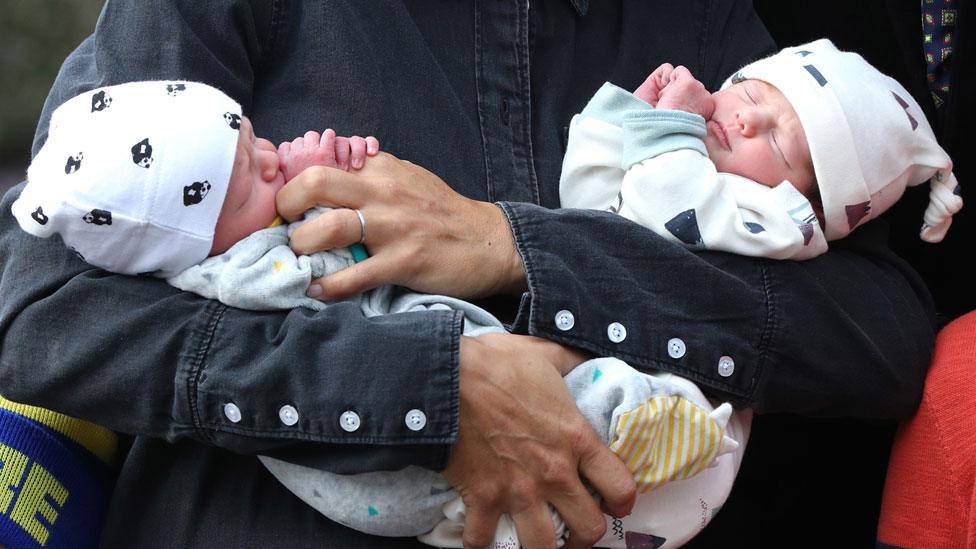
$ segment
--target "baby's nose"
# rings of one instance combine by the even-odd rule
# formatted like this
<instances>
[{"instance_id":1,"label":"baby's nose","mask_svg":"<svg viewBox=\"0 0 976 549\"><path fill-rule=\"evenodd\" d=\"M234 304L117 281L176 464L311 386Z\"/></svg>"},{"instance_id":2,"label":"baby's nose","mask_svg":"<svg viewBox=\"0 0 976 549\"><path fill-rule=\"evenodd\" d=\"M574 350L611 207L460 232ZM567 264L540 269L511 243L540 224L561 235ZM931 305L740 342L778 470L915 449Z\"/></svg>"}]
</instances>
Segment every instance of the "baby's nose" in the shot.
<instances>
[{"instance_id":1,"label":"baby's nose","mask_svg":"<svg viewBox=\"0 0 976 549\"><path fill-rule=\"evenodd\" d=\"M740 133L747 137L753 136L765 127L766 123L764 115L756 109L744 109L736 112L736 123L739 127Z\"/></svg>"}]
</instances>

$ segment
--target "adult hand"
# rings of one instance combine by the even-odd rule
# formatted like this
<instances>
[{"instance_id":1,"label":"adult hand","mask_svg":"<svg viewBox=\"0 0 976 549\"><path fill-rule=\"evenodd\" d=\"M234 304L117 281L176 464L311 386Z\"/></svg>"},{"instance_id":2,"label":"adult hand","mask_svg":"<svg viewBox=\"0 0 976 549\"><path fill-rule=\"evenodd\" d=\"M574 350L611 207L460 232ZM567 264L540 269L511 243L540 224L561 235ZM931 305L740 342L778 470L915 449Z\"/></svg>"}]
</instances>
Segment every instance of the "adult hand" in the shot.
<instances>
[{"instance_id":1,"label":"adult hand","mask_svg":"<svg viewBox=\"0 0 976 549\"><path fill-rule=\"evenodd\" d=\"M686 67L678 66L668 75L669 81L661 91L656 108L678 110L700 115L707 120L711 119L715 106L711 95L701 82L696 79Z\"/></svg>"},{"instance_id":2,"label":"adult hand","mask_svg":"<svg viewBox=\"0 0 976 549\"><path fill-rule=\"evenodd\" d=\"M468 199L452 190L444 181L424 168L381 152L355 174L323 167L308 168L291 181L277 194L277 209L290 222L315 205L359 209L367 222L366 245L371 257L327 277L312 281L308 295L325 300L341 299L385 284L396 284L421 292L446 294L461 298L474 298L503 293L519 293L526 288L525 274L506 216L495 204ZM352 209L337 209L320 216L296 230L290 242L292 249L300 254L345 247L358 242L361 236L360 220Z\"/></svg>"},{"instance_id":3,"label":"adult hand","mask_svg":"<svg viewBox=\"0 0 976 549\"><path fill-rule=\"evenodd\" d=\"M567 547L589 547L603 536L607 525L602 512L580 479L584 476L602 497L605 511L617 517L630 514L637 493L633 478L621 460L604 445L577 408L560 376L587 357L555 343L536 338L503 333L461 338L460 429L445 475L456 488L467 506L463 539L465 547L486 547L492 543L500 514L508 513L515 523L521 544L528 549L555 547L555 533L549 511L550 503L564 520L571 534Z\"/></svg>"}]
</instances>

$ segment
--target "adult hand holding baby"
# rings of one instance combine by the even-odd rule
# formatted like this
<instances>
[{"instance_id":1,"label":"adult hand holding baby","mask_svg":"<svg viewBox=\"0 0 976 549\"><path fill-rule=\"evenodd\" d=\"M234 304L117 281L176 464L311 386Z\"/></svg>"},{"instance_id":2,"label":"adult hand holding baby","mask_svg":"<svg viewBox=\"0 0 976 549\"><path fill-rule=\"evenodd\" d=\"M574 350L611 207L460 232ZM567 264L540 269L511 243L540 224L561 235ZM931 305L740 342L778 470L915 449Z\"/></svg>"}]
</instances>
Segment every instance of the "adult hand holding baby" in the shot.
<instances>
[{"instance_id":1,"label":"adult hand holding baby","mask_svg":"<svg viewBox=\"0 0 976 549\"><path fill-rule=\"evenodd\" d=\"M466 505L465 547L481 547L491 544L500 514L510 513L524 547L550 547L556 537L548 505L560 512L571 533L568 547L588 547L603 535L607 522L580 477L586 477L603 497L605 511L620 517L630 513L636 493L633 478L622 462L600 440L578 410L560 378L587 357L555 342L513 334L487 334L477 337L462 337L460 349L460 430L445 475L456 486ZM278 193L277 206L280 214L290 220L315 205L360 209L368 222L367 243L372 257L311 284L321 286L323 299L337 299L385 284L395 284L421 291L469 297L525 291L525 275L505 213L493 204L464 198L429 170L381 152L356 173L323 167L307 168ZM353 209L335 209L305 224L292 235L291 247L300 254L357 243L361 234L360 220Z\"/></svg>"},{"instance_id":2,"label":"adult hand holding baby","mask_svg":"<svg viewBox=\"0 0 976 549\"><path fill-rule=\"evenodd\" d=\"M284 187L277 196L277 209L284 218L291 221L313 206L320 205L341 208L322 215L295 231L291 241L292 249L301 254L344 247L359 242L362 235L360 219L353 209L359 209L368 225L365 243L371 255L368 259L329 276L312 281L310 295L329 300L341 299L385 284L395 284L421 292L444 294L460 298L474 298L506 293L515 294L527 288L522 262L517 253L509 224L503 212L493 204L469 199L452 190L443 180L424 168L382 152L368 161L362 170L354 173L319 166L304 170Z\"/></svg>"},{"instance_id":3,"label":"adult hand holding baby","mask_svg":"<svg viewBox=\"0 0 976 549\"><path fill-rule=\"evenodd\" d=\"M447 469L443 472L461 496L466 506L464 547L491 547L499 515L507 512L514 521L523 547L551 547L556 537L548 505L556 508L572 534L565 547L590 547L605 534L606 520L580 478L584 476L603 497L604 511L618 518L630 514L637 492L632 476L618 456L606 447L580 413L560 377L587 358L579 352L548 340L497 332L474 338L461 338L460 429Z\"/></svg>"}]
</instances>

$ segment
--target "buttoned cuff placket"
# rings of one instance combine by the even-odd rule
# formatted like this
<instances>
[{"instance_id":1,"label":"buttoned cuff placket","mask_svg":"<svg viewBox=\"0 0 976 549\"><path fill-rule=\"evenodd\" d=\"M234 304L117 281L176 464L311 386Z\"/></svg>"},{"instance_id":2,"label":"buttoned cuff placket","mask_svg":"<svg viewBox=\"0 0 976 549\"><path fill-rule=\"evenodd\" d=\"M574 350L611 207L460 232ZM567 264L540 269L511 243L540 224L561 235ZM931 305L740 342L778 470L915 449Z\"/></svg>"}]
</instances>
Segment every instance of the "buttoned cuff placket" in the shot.
<instances>
[{"instance_id":1,"label":"buttoned cuff placket","mask_svg":"<svg viewBox=\"0 0 976 549\"><path fill-rule=\"evenodd\" d=\"M429 450L403 453L412 455L410 464L438 470L445 467L458 431L460 337L463 315L456 311L409 313L418 324L415 333L432 335L423 339L434 347L425 350L422 371L400 372L399 395L388 394L368 364L368 353L363 354L364 363L343 366L340 374L360 379L361 391L336 391L334 386L313 390L314 386L322 386L323 377L315 373L313 364L274 377L262 372L270 384L295 394L281 394L259 382L246 384L220 382L240 371L230 367L214 367L209 356L216 339L221 337L220 323L228 307L213 301L198 327L192 347L198 351L183 362L177 376L177 420L193 432L195 437L239 451L270 449L298 441L350 445L384 444L426 446ZM345 381L344 385L356 385L353 379ZM289 376L302 378L281 381Z\"/></svg>"},{"instance_id":2,"label":"buttoned cuff placket","mask_svg":"<svg viewBox=\"0 0 976 549\"><path fill-rule=\"evenodd\" d=\"M562 276L570 279L577 275L567 266L563 275L557 275L552 265L544 266L539 262L546 261L550 254L539 254L531 242L548 239L528 233L534 224L532 212L522 211L530 206L510 203L499 203L510 222L518 251L523 260L529 291L522 295L516 318L511 327L512 331L542 337L586 350L600 356L614 356L639 369L669 371L711 388L718 389L724 398L745 405L756 389L760 369L754 366L743 369L737 369L737 357L754 362L759 357L751 342L738 341L733 333L721 333L721 328L704 331L691 328L706 321L681 326L668 322L635 322L636 318L653 316L654 305L639 306L634 310L613 312L613 307L591 307L592 301L573 294L573 285L553 279ZM593 294L607 291L597 289Z\"/></svg>"}]
</instances>

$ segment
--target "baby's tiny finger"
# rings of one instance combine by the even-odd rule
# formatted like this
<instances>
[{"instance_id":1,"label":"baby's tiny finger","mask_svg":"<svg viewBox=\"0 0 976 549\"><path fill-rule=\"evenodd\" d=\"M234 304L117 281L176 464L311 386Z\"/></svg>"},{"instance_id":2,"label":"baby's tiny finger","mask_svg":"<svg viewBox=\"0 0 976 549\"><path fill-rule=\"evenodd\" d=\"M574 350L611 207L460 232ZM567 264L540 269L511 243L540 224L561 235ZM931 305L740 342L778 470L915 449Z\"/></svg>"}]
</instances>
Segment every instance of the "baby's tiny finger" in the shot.
<instances>
[{"instance_id":1,"label":"baby's tiny finger","mask_svg":"<svg viewBox=\"0 0 976 549\"><path fill-rule=\"evenodd\" d=\"M353 136L349 138L350 146L350 161L352 169L362 169L367 152L367 146L365 138L358 136Z\"/></svg>"},{"instance_id":2,"label":"baby's tiny finger","mask_svg":"<svg viewBox=\"0 0 976 549\"><path fill-rule=\"evenodd\" d=\"M320 137L319 133L315 131L309 130L304 135L304 139L306 143L309 147L314 147L318 146Z\"/></svg>"},{"instance_id":3,"label":"baby's tiny finger","mask_svg":"<svg viewBox=\"0 0 976 549\"><path fill-rule=\"evenodd\" d=\"M334 149L334 143L336 138L336 134L334 130L329 128L324 130L321 136L320 147L327 148Z\"/></svg>"},{"instance_id":4,"label":"baby's tiny finger","mask_svg":"<svg viewBox=\"0 0 976 549\"><path fill-rule=\"evenodd\" d=\"M348 170L349 166L350 152L350 139L342 136L336 138L335 143L335 147L336 161L339 168L343 170Z\"/></svg>"},{"instance_id":5,"label":"baby's tiny finger","mask_svg":"<svg viewBox=\"0 0 976 549\"><path fill-rule=\"evenodd\" d=\"M378 139L372 136L366 136L367 155L372 156L378 154L380 147Z\"/></svg>"}]
</instances>

